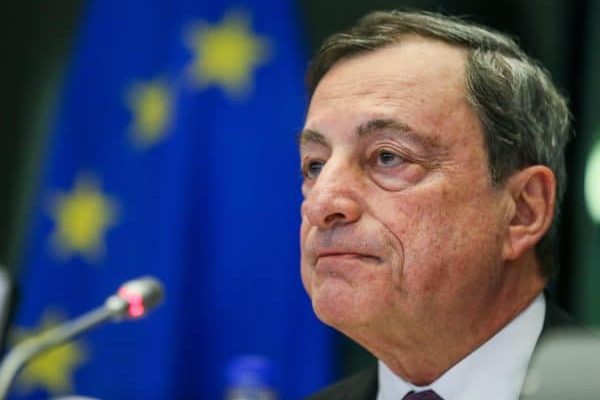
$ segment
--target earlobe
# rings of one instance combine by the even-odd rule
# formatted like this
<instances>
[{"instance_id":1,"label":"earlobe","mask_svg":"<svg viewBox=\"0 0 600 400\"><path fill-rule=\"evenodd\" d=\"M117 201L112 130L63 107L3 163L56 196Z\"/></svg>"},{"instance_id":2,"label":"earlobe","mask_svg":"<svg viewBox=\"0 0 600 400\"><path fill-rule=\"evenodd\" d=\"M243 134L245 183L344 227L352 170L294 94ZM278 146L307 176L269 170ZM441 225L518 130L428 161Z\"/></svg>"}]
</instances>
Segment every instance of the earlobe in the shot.
<instances>
[{"instance_id":1,"label":"earlobe","mask_svg":"<svg viewBox=\"0 0 600 400\"><path fill-rule=\"evenodd\" d=\"M509 178L506 184L514 203L503 250L503 256L505 260L514 260L519 258L538 243L550 227L554 216L556 189L554 173L547 166L535 165L518 171Z\"/></svg>"}]
</instances>

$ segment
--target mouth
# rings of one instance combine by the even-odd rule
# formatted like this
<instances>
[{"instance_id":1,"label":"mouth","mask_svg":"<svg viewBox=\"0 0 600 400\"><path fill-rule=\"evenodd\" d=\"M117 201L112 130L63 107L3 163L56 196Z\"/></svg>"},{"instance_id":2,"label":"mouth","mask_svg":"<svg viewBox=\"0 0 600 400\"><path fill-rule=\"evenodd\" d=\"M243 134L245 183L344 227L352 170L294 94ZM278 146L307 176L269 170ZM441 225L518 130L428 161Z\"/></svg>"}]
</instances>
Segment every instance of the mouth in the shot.
<instances>
[{"instance_id":1,"label":"mouth","mask_svg":"<svg viewBox=\"0 0 600 400\"><path fill-rule=\"evenodd\" d=\"M337 260L341 261L348 260L357 260L375 262L381 261L378 257L368 254L354 252L340 251L332 251L330 252L322 252L317 255L317 262L322 260L325 261L332 261Z\"/></svg>"},{"instance_id":2,"label":"mouth","mask_svg":"<svg viewBox=\"0 0 600 400\"><path fill-rule=\"evenodd\" d=\"M340 252L329 252L319 253L316 258L314 266L314 270L318 276L338 278L351 282L354 276L362 271L380 263L380 259L371 255L361 253L349 252L344 251Z\"/></svg>"}]
</instances>

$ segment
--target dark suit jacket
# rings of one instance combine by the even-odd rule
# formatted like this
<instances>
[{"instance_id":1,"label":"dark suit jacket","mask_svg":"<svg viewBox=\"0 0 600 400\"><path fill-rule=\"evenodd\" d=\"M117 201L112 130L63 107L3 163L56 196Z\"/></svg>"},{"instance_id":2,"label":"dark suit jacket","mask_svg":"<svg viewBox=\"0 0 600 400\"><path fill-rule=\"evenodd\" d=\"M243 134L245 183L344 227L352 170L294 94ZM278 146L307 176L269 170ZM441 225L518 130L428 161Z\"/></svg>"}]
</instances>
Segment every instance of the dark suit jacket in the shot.
<instances>
[{"instance_id":1,"label":"dark suit jacket","mask_svg":"<svg viewBox=\"0 0 600 400\"><path fill-rule=\"evenodd\" d=\"M378 388L378 381L377 366L374 366L340 381L306 398L305 400L375 400ZM536 348L536 351L542 338L553 331L565 329L581 329L573 319L546 296L546 313L542 332Z\"/></svg>"}]
</instances>

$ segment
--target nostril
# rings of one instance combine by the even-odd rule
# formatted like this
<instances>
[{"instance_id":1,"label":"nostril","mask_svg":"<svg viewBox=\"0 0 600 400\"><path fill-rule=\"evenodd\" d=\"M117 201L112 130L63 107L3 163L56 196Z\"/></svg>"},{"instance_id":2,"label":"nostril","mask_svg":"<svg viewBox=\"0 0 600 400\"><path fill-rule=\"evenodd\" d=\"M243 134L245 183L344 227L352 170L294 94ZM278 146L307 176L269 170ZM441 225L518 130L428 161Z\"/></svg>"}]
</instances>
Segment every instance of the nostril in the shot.
<instances>
[{"instance_id":1,"label":"nostril","mask_svg":"<svg viewBox=\"0 0 600 400\"><path fill-rule=\"evenodd\" d=\"M335 213L333 213L326 216L325 221L326 224L330 224L335 222L337 220L343 220L345 219L345 215L343 213L339 212Z\"/></svg>"}]
</instances>

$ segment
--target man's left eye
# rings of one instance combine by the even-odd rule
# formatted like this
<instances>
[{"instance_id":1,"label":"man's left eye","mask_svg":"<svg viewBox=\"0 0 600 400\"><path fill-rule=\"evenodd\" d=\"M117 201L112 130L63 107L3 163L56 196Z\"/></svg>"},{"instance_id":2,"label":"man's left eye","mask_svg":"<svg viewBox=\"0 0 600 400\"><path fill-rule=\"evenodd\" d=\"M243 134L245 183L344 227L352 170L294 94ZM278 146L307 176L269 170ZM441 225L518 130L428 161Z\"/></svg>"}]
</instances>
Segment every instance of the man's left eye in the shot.
<instances>
[{"instance_id":1,"label":"man's left eye","mask_svg":"<svg viewBox=\"0 0 600 400\"><path fill-rule=\"evenodd\" d=\"M402 157L395 153L387 150L381 150L376 155L376 161L377 165L385 167L392 167L400 165L404 161Z\"/></svg>"}]
</instances>

